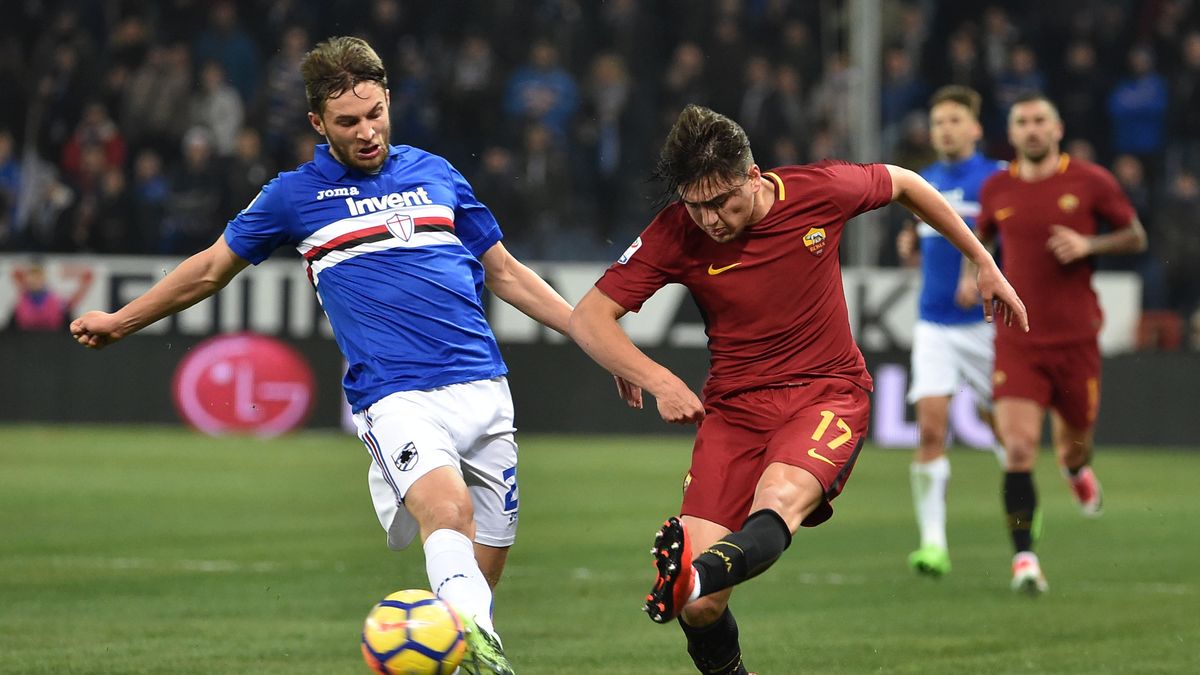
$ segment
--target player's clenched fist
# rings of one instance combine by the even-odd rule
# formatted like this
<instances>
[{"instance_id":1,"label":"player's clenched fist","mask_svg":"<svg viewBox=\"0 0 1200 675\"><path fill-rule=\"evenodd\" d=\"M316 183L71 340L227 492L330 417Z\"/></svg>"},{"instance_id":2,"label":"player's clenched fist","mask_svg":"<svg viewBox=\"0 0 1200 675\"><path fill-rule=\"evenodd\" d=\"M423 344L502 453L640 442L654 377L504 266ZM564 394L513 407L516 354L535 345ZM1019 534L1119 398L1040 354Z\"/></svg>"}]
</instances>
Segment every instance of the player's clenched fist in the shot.
<instances>
[{"instance_id":1,"label":"player's clenched fist","mask_svg":"<svg viewBox=\"0 0 1200 675\"><path fill-rule=\"evenodd\" d=\"M77 342L89 348L101 348L124 337L115 315L99 311L90 311L72 321L70 325L70 332Z\"/></svg>"}]
</instances>

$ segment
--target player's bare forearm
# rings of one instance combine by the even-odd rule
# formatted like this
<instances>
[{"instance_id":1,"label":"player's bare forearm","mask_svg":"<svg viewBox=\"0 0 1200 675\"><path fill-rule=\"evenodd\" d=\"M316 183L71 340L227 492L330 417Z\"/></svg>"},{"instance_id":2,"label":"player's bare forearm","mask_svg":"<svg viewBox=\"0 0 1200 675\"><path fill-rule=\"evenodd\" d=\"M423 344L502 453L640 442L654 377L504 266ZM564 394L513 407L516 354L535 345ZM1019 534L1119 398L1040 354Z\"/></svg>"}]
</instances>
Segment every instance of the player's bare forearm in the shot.
<instances>
[{"instance_id":1,"label":"player's bare forearm","mask_svg":"<svg viewBox=\"0 0 1200 675\"><path fill-rule=\"evenodd\" d=\"M540 323L566 336L568 322L572 309L571 305L564 299L543 279L532 270L512 256L501 244L497 242L481 259L485 267L485 284L499 298Z\"/></svg>"},{"instance_id":2,"label":"player's bare forearm","mask_svg":"<svg viewBox=\"0 0 1200 675\"><path fill-rule=\"evenodd\" d=\"M1089 247L1092 255L1130 254L1144 252L1148 245L1148 239L1144 228L1136 216L1128 227L1105 234L1091 237L1089 241Z\"/></svg>"},{"instance_id":3,"label":"player's bare forearm","mask_svg":"<svg viewBox=\"0 0 1200 675\"><path fill-rule=\"evenodd\" d=\"M88 312L71 323L71 332L81 344L92 347L100 347L125 337L165 317L178 312L214 294L249 264L231 251L222 237L211 247L188 258L147 291L112 314Z\"/></svg>"},{"instance_id":4,"label":"player's bare forearm","mask_svg":"<svg viewBox=\"0 0 1200 675\"><path fill-rule=\"evenodd\" d=\"M571 315L569 323L569 335L593 360L614 375L657 396L662 389L665 381L675 377L670 371L651 359L633 344L618 322L625 310L594 287L580 301Z\"/></svg>"}]
</instances>

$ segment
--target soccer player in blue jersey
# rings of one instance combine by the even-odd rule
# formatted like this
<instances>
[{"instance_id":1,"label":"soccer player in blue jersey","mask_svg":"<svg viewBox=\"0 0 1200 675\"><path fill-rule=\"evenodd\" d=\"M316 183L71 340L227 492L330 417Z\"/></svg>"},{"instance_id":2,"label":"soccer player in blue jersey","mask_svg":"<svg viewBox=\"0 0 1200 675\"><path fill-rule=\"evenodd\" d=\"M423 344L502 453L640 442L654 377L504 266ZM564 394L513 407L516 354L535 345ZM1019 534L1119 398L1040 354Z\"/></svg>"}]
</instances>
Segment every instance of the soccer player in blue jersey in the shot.
<instances>
[{"instance_id":1,"label":"soccer player in blue jersey","mask_svg":"<svg viewBox=\"0 0 1200 675\"><path fill-rule=\"evenodd\" d=\"M920 440L910 470L912 493L920 534L920 547L909 556L909 565L917 572L938 578L951 570L947 543L945 494L951 471L945 450L951 396L963 385L970 386L983 413L990 420L994 325L985 321L974 275L961 275L963 255L930 225L922 223L905 230L897 240L902 258L915 258L919 251L923 280L911 357L912 380L908 397L916 406ZM985 179L1005 166L1003 162L989 159L975 148L983 132L979 120L981 97L976 91L956 84L937 89L930 101L931 142L940 159L919 173L950 203L971 228L979 211L978 192Z\"/></svg>"},{"instance_id":2,"label":"soccer player in blue jersey","mask_svg":"<svg viewBox=\"0 0 1200 675\"><path fill-rule=\"evenodd\" d=\"M187 259L144 294L113 313L91 311L73 321L70 330L79 343L99 349L217 292L247 265L262 262L280 245L298 250L349 366L343 383L360 435L372 459L368 480L375 507L391 548L402 549L420 534L431 589L457 609L467 623L470 652L464 669L472 673L512 673L491 618L492 593L515 537L518 507L513 409L499 348L486 320L482 299L484 287L539 322L565 334L572 307L537 275L506 252L498 224L464 178L445 159L409 146L389 144L389 95L385 70L376 52L361 39L337 36L317 45L302 61L312 127L329 141L315 148L313 160L270 181L211 247Z\"/></svg>"}]
</instances>

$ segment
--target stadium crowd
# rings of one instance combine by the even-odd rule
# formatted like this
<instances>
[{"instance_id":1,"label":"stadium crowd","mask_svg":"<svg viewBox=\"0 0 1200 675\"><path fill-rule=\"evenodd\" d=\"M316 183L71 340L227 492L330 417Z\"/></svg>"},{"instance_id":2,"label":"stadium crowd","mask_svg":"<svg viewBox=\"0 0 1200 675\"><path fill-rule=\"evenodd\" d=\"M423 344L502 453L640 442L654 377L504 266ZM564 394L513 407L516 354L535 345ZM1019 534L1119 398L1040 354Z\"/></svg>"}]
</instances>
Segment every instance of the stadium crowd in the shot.
<instances>
[{"instance_id":1,"label":"stadium crowd","mask_svg":"<svg viewBox=\"0 0 1200 675\"><path fill-rule=\"evenodd\" d=\"M22 0L6 8L0 32L0 247L1 251L189 254L208 245L272 175L309 159L318 137L309 126L298 61L317 40L336 34L360 34L378 48L389 69L393 139L444 155L464 173L504 226L510 248L525 258L611 260L641 228L657 195L648 182L656 144L685 102L701 103L732 116L745 127L764 167L849 155L850 91L859 75L848 59L846 4L760 0L447 0L431 3L390 0L160 0ZM984 94L985 152L1000 159L1012 156L1005 135L1005 111L1021 91L1042 89L1058 104L1065 124L1065 150L1110 166L1135 204L1152 242L1147 254L1113 262L1142 275L1144 312L1168 320L1147 342L1167 349L1184 344L1187 324L1200 348L1200 2L1193 0L1061 0L1050 13L1031 0L979 4L933 0L884 0L880 119L885 161L916 169L931 162L925 107L933 88L950 83L969 85ZM884 237L878 264L898 265L891 237Z\"/></svg>"}]
</instances>

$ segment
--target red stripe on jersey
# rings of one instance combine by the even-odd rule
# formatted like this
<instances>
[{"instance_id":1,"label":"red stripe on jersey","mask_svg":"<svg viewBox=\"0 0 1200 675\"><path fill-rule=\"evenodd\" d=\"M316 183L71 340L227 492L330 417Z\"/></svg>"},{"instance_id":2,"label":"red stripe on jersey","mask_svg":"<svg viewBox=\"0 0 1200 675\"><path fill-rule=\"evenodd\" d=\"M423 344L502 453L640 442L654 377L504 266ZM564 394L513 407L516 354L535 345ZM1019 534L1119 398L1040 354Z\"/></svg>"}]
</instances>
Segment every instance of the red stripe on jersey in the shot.
<instances>
[{"instance_id":1,"label":"red stripe on jersey","mask_svg":"<svg viewBox=\"0 0 1200 675\"><path fill-rule=\"evenodd\" d=\"M362 238L387 232L387 227L382 225L362 229L347 233L331 240L320 246L314 247L304 254L305 258L310 261L319 256L324 252L335 249L347 242Z\"/></svg>"}]
</instances>

